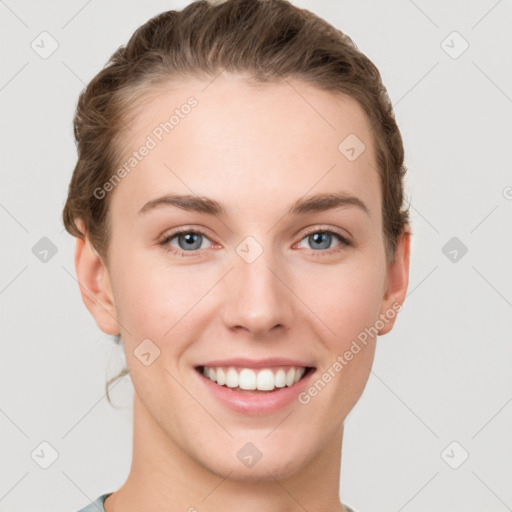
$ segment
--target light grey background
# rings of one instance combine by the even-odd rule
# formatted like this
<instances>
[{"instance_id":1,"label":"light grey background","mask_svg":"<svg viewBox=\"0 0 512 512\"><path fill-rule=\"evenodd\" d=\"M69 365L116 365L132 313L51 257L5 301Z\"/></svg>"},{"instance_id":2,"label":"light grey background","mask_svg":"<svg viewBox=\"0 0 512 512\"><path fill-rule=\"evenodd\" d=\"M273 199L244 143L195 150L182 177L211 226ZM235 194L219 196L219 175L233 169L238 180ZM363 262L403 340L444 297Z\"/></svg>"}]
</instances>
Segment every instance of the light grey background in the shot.
<instances>
[{"instance_id":1,"label":"light grey background","mask_svg":"<svg viewBox=\"0 0 512 512\"><path fill-rule=\"evenodd\" d=\"M508 1L294 1L298 5L314 11L350 35L379 68L393 102L406 147L407 193L411 206L413 237L409 294L394 330L379 340L373 371L363 396L346 421L341 478L341 499L359 512L426 511L503 512L512 508L512 391L511 386L512 234L512 137L512 3ZM2 339L0 429L1 433L0 511L73 512L105 492L117 489L127 477L131 460L131 383L125 378L111 392L116 404L127 408L114 410L104 397L104 383L123 365L123 355L97 327L81 301L74 269L74 240L63 229L60 217L76 156L71 120L79 92L142 22L165 10L182 7L190 2L109 0L30 2L0 1L1 73L1 157L0 220L2 228L0 294ZM45 30L59 43L56 51L44 60L30 46ZM58 252L44 264L31 250L42 237L50 238ZM454 236L469 249L454 263L441 249ZM59 456L47 470L40 467L42 449L48 458L51 449L40 443L48 442ZM451 32L457 31L470 47L455 59L464 42ZM460 462L466 450L470 457L457 469L451 468Z\"/></svg>"}]
</instances>

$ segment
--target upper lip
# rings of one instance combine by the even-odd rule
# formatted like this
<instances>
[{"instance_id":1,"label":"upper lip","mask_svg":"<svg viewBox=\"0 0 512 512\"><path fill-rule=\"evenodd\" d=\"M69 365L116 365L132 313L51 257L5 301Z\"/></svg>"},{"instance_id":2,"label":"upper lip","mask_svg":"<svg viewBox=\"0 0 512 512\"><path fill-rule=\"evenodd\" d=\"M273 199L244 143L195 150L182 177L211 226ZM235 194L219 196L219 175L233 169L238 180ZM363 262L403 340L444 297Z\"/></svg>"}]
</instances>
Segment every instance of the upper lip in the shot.
<instances>
[{"instance_id":1,"label":"upper lip","mask_svg":"<svg viewBox=\"0 0 512 512\"><path fill-rule=\"evenodd\" d=\"M208 361L198 366L215 367L228 367L259 368L266 368L276 366L312 367L314 366L310 362L297 360L286 358L270 358L260 359L236 358L229 359L217 360Z\"/></svg>"}]
</instances>

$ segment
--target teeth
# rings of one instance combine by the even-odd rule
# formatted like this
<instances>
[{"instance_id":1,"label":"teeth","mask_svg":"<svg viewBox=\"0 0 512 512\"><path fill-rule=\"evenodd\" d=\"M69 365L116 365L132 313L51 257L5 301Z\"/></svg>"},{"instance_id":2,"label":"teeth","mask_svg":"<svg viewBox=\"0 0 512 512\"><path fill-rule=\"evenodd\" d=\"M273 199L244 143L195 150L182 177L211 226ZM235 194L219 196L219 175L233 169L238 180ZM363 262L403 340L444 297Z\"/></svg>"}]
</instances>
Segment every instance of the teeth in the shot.
<instances>
[{"instance_id":1,"label":"teeth","mask_svg":"<svg viewBox=\"0 0 512 512\"><path fill-rule=\"evenodd\" d=\"M239 386L238 385L238 375L236 371L232 368L229 368L226 375L226 386L232 388Z\"/></svg>"},{"instance_id":2,"label":"teeth","mask_svg":"<svg viewBox=\"0 0 512 512\"><path fill-rule=\"evenodd\" d=\"M275 376L275 380L274 382L276 387L280 388L285 387L286 383L286 374L284 370L280 369L276 372Z\"/></svg>"},{"instance_id":3,"label":"teeth","mask_svg":"<svg viewBox=\"0 0 512 512\"><path fill-rule=\"evenodd\" d=\"M295 370L294 368L290 368L287 373L286 376L286 384L287 386L291 386L295 381Z\"/></svg>"},{"instance_id":4,"label":"teeth","mask_svg":"<svg viewBox=\"0 0 512 512\"><path fill-rule=\"evenodd\" d=\"M256 381L256 386L258 390L273 390L275 386L275 380L274 375L272 371L268 369L263 370L259 371Z\"/></svg>"},{"instance_id":5,"label":"teeth","mask_svg":"<svg viewBox=\"0 0 512 512\"><path fill-rule=\"evenodd\" d=\"M248 390L252 390L256 389L256 385L257 381L256 375L254 371L249 369L242 369L238 377L239 381L238 386L242 389Z\"/></svg>"},{"instance_id":6,"label":"teeth","mask_svg":"<svg viewBox=\"0 0 512 512\"><path fill-rule=\"evenodd\" d=\"M286 386L291 386L300 380L306 371L305 367L291 367L285 371L282 367L275 372L271 369L267 368L256 370L244 368L239 371L232 367L226 369L218 367L217 368L203 367L203 375L219 385L224 385L230 388L234 388L238 387L244 390L250 390L271 391L277 388L282 388Z\"/></svg>"},{"instance_id":7,"label":"teeth","mask_svg":"<svg viewBox=\"0 0 512 512\"><path fill-rule=\"evenodd\" d=\"M224 385L226 382L226 375L223 369L222 368L218 368L216 372L216 380L219 385Z\"/></svg>"}]
</instances>

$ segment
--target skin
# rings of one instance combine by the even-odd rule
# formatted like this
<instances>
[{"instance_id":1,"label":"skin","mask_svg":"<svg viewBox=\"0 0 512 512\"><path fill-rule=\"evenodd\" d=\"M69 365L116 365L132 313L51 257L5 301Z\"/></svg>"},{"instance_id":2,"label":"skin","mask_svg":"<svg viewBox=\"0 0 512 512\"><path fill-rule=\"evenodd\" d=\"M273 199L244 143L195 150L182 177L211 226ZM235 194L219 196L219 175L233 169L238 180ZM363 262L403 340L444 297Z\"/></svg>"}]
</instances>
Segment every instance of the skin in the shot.
<instances>
[{"instance_id":1,"label":"skin","mask_svg":"<svg viewBox=\"0 0 512 512\"><path fill-rule=\"evenodd\" d=\"M102 332L121 335L134 389L134 427L132 467L126 483L105 501L106 512L189 510L191 506L202 511L241 510L248 512L344 510L338 494L344 421L364 391L374 359L376 336L306 405L295 402L274 414L249 416L232 412L214 400L195 374L194 366L208 360L236 357L287 357L314 362L318 376L330 367L360 333L406 297L409 269L409 230L399 238L393 263L386 262L382 229L382 198L369 122L357 102L294 80L254 87L237 75L222 74L211 83L192 80L176 84L147 97L143 108L131 120L125 155L139 147L160 122L193 95L199 103L113 190L110 212L113 229L107 265L91 246L88 237L76 241L75 264L84 302ZM223 218L166 206L140 216L137 212L149 201L167 193L193 194L221 201L228 212ZM368 214L354 205L296 216L284 215L291 204L302 196L342 190L366 203ZM207 230L194 256L181 257L165 249L180 249L178 236L164 247L157 242L180 226ZM366 144L366 150L352 163L338 149L338 144L351 132ZM263 247L263 253L251 264L240 257L235 249L249 234ZM147 337L160 349L160 356L147 367L134 355L135 348ZM264 454L259 462L247 469L235 455L249 440ZM345 247L334 233L328 248L305 235L336 228L354 244ZM378 330L381 336L392 329L396 316Z\"/></svg>"}]
</instances>

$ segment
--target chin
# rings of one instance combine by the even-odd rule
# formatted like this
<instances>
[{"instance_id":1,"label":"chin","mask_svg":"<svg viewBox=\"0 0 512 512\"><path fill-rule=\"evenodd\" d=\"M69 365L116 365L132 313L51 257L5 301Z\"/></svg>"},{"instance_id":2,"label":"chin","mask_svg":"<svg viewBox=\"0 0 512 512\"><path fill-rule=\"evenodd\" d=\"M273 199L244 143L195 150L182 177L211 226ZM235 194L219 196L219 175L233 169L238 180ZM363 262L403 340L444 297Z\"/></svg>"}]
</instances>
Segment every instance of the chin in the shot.
<instances>
[{"instance_id":1,"label":"chin","mask_svg":"<svg viewBox=\"0 0 512 512\"><path fill-rule=\"evenodd\" d=\"M271 443L266 442L267 446L261 446L261 458L254 461L248 460L244 462L244 453L251 453L250 449L239 454L241 448L226 449L221 452L208 454L206 459L204 453L196 460L201 466L222 478L228 477L231 481L246 482L284 480L299 472L311 462L313 455L308 456L303 445L300 452L292 446L285 446L273 447ZM252 452L254 456L259 456L256 452ZM313 446L309 452L314 453Z\"/></svg>"}]
</instances>

